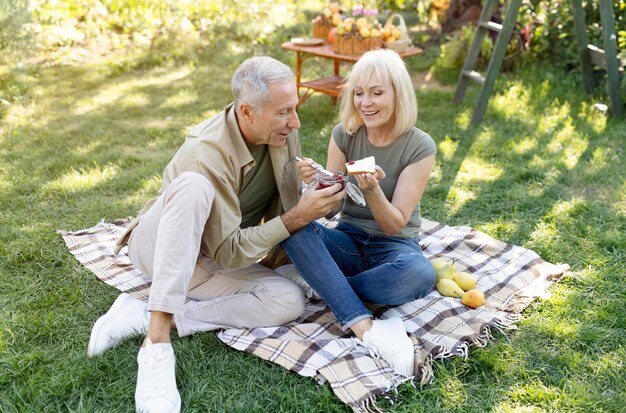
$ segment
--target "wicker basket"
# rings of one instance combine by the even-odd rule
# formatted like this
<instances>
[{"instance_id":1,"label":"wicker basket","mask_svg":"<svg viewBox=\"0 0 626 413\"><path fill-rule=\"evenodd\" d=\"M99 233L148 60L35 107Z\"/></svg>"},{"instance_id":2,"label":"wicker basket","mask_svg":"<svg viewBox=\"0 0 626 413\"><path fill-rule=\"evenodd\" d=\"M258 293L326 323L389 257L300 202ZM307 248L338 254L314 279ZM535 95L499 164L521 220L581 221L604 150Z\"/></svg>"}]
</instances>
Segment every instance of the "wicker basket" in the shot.
<instances>
[{"instance_id":1,"label":"wicker basket","mask_svg":"<svg viewBox=\"0 0 626 413\"><path fill-rule=\"evenodd\" d=\"M379 37L375 38L362 38L361 36L347 35L336 36L333 46L333 49L336 53L353 56L358 56L370 50L382 48L383 44L382 38Z\"/></svg>"},{"instance_id":2,"label":"wicker basket","mask_svg":"<svg viewBox=\"0 0 626 413\"><path fill-rule=\"evenodd\" d=\"M313 33L312 37L324 39L326 42L328 39L328 35L334 26L329 21L328 23L324 21L320 22L315 22L314 20L313 25Z\"/></svg>"},{"instance_id":3,"label":"wicker basket","mask_svg":"<svg viewBox=\"0 0 626 413\"><path fill-rule=\"evenodd\" d=\"M385 47L399 52L408 49L411 45L411 41L409 37L405 22L402 16L398 14L392 14L389 18L385 24L384 28L390 28L394 26L393 22L397 19L398 21L398 27L400 31L400 39L393 41L385 41L384 44Z\"/></svg>"}]
</instances>

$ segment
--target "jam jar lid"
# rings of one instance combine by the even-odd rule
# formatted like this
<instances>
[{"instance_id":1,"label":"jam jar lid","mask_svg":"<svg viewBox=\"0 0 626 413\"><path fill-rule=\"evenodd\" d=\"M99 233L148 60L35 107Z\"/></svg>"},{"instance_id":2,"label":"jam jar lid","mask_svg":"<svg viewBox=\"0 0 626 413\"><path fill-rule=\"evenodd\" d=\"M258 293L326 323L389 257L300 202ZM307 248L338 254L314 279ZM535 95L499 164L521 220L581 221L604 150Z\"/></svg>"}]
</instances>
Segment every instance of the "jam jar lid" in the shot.
<instances>
[{"instance_id":1,"label":"jam jar lid","mask_svg":"<svg viewBox=\"0 0 626 413\"><path fill-rule=\"evenodd\" d=\"M366 206L366 202L364 197L360 189L355 185L348 181L347 183L346 181L346 190L351 199L357 204L362 206Z\"/></svg>"}]
</instances>

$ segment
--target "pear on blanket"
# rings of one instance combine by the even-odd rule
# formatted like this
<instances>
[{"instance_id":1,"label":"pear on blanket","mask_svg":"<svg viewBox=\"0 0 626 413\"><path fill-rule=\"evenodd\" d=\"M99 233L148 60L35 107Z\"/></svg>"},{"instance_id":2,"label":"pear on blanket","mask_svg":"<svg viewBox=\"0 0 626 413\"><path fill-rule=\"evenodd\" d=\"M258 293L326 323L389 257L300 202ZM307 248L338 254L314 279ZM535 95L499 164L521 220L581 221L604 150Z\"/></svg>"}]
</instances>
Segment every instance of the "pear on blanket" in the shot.
<instances>
[{"instance_id":1,"label":"pear on blanket","mask_svg":"<svg viewBox=\"0 0 626 413\"><path fill-rule=\"evenodd\" d=\"M484 293L477 289L471 289L465 292L461 298L461 302L468 307L475 309L485 304L485 300Z\"/></svg>"},{"instance_id":2,"label":"pear on blanket","mask_svg":"<svg viewBox=\"0 0 626 413\"><path fill-rule=\"evenodd\" d=\"M465 293L461 287L455 282L451 279L443 278L437 282L436 287L439 293L444 296L460 298Z\"/></svg>"},{"instance_id":3,"label":"pear on blanket","mask_svg":"<svg viewBox=\"0 0 626 413\"><path fill-rule=\"evenodd\" d=\"M453 261L442 259L438 259L431 262L436 273L436 283L443 279L447 279L451 280L456 272L456 269Z\"/></svg>"},{"instance_id":4,"label":"pear on blanket","mask_svg":"<svg viewBox=\"0 0 626 413\"><path fill-rule=\"evenodd\" d=\"M477 282L476 278L467 272L457 272L453 274L452 280L454 281L465 291L471 290L476 287Z\"/></svg>"}]
</instances>

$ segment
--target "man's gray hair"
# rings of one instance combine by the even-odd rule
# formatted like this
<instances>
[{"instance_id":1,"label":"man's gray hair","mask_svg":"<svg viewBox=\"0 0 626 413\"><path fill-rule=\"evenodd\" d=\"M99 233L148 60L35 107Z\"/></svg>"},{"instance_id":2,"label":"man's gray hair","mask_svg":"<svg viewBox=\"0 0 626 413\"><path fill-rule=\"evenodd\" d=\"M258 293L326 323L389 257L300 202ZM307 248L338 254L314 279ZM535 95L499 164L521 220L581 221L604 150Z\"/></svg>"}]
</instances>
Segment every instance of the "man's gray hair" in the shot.
<instances>
[{"instance_id":1,"label":"man's gray hair","mask_svg":"<svg viewBox=\"0 0 626 413\"><path fill-rule=\"evenodd\" d=\"M231 80L231 85L235 108L239 108L240 103L245 103L249 105L260 115L263 105L271 99L269 88L270 83L280 83L293 81L293 72L287 65L273 58L265 56L260 56L247 59L236 70Z\"/></svg>"}]
</instances>

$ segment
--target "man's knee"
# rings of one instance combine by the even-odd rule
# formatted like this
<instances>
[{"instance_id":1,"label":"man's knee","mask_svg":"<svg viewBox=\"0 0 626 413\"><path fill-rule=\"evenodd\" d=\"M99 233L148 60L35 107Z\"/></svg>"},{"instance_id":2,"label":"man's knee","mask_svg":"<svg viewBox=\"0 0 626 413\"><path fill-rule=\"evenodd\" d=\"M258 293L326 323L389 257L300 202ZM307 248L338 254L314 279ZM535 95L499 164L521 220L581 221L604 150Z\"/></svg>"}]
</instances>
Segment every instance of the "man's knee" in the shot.
<instances>
[{"instance_id":1,"label":"man's knee","mask_svg":"<svg viewBox=\"0 0 626 413\"><path fill-rule=\"evenodd\" d=\"M301 288L292 281L282 277L278 277L273 283L272 287L268 289L267 294L271 295L275 308L269 315L272 320L268 320L271 325L280 325L295 320L303 314L305 307L305 297Z\"/></svg>"},{"instance_id":2,"label":"man's knee","mask_svg":"<svg viewBox=\"0 0 626 413\"><path fill-rule=\"evenodd\" d=\"M172 181L168 187L168 191L171 193L179 194L189 202L211 206L215 196L215 190L209 179L197 172L185 171L180 174Z\"/></svg>"}]
</instances>

